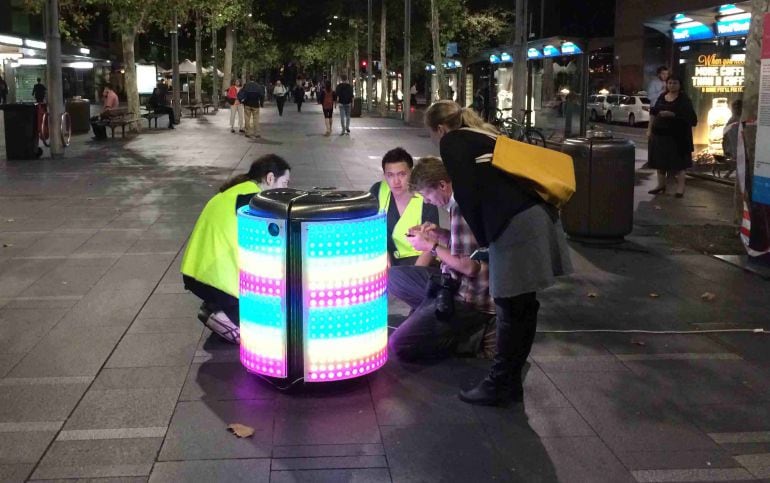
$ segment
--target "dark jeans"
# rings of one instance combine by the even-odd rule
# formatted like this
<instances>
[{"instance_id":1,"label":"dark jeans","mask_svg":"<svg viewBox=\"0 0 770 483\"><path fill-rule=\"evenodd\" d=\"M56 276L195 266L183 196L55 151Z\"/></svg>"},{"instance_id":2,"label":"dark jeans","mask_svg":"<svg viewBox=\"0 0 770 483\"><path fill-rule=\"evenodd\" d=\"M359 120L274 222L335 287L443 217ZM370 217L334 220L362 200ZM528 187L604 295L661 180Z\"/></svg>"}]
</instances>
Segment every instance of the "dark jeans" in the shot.
<instances>
[{"instance_id":1,"label":"dark jeans","mask_svg":"<svg viewBox=\"0 0 770 483\"><path fill-rule=\"evenodd\" d=\"M302 105L302 101L300 101L296 103L297 105L297 112L301 112Z\"/></svg>"},{"instance_id":2,"label":"dark jeans","mask_svg":"<svg viewBox=\"0 0 770 483\"><path fill-rule=\"evenodd\" d=\"M279 116L282 116L283 114L284 105L286 100L285 96L280 96L276 98L277 107L278 107Z\"/></svg>"},{"instance_id":3,"label":"dark jeans","mask_svg":"<svg viewBox=\"0 0 770 483\"><path fill-rule=\"evenodd\" d=\"M5 104L7 100L7 92L0 92L0 104Z\"/></svg>"},{"instance_id":4,"label":"dark jeans","mask_svg":"<svg viewBox=\"0 0 770 483\"><path fill-rule=\"evenodd\" d=\"M426 295L426 286L431 275L440 273L437 268L407 266L397 266L390 269L388 275L388 290L393 295L409 304L413 311L390 337L389 346L398 358L406 361L447 356L454 351L458 343L469 337L488 323L494 315L481 312L470 304L455 299L455 310L450 320L442 321L435 316L435 299Z\"/></svg>"},{"instance_id":5,"label":"dark jeans","mask_svg":"<svg viewBox=\"0 0 770 483\"><path fill-rule=\"evenodd\" d=\"M222 310L232 322L239 325L239 303L238 299L220 290L206 284L202 283L191 277L183 274L183 280L185 288L200 298L206 303L212 307L213 311Z\"/></svg>"},{"instance_id":6,"label":"dark jeans","mask_svg":"<svg viewBox=\"0 0 770 483\"><path fill-rule=\"evenodd\" d=\"M160 114L167 114L169 119L169 127L173 126L174 122L174 111L172 107L168 106L157 106L154 108L154 112Z\"/></svg>"},{"instance_id":7,"label":"dark jeans","mask_svg":"<svg viewBox=\"0 0 770 483\"><path fill-rule=\"evenodd\" d=\"M522 370L532 347L536 335L537 315L540 305L536 297L536 293L532 292L509 298L495 298L497 314L497 347L493 366L490 374L492 378L521 385Z\"/></svg>"}]
</instances>

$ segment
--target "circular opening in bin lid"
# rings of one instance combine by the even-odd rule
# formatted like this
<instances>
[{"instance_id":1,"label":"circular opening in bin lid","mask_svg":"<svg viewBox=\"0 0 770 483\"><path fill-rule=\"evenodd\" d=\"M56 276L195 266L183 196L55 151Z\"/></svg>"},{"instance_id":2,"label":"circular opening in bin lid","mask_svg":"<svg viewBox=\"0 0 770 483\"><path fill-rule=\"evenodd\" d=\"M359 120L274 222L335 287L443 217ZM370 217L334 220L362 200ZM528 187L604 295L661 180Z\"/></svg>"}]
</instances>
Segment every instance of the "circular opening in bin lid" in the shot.
<instances>
[{"instance_id":1,"label":"circular opening in bin lid","mask_svg":"<svg viewBox=\"0 0 770 483\"><path fill-rule=\"evenodd\" d=\"M295 200L292 205L290 218L299 221L319 221L346 220L376 215L379 210L379 203L376 197L368 192L339 190L341 191L317 192L311 192L304 196Z\"/></svg>"}]
</instances>

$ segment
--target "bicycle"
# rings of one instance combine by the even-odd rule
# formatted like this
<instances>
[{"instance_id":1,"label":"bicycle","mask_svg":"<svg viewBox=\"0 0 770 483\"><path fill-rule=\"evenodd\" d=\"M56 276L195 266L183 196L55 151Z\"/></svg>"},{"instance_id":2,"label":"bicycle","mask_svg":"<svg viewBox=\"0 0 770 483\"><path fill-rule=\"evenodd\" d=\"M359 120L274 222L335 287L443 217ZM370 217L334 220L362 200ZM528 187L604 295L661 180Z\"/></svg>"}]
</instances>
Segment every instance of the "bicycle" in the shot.
<instances>
[{"instance_id":1,"label":"bicycle","mask_svg":"<svg viewBox=\"0 0 770 483\"><path fill-rule=\"evenodd\" d=\"M501 132L512 139L522 142L543 147L547 147L546 143L546 139L543 133L539 128L532 126L529 122L529 117L532 111L523 109L526 121L523 123L512 117L503 119L500 128Z\"/></svg>"},{"instance_id":2,"label":"bicycle","mask_svg":"<svg viewBox=\"0 0 770 483\"><path fill-rule=\"evenodd\" d=\"M60 127L60 135L63 146L66 147L70 145L71 139L71 117L66 111L61 114ZM46 147L50 147L49 137L50 139L49 114L47 110L42 113L39 135L40 139Z\"/></svg>"}]
</instances>

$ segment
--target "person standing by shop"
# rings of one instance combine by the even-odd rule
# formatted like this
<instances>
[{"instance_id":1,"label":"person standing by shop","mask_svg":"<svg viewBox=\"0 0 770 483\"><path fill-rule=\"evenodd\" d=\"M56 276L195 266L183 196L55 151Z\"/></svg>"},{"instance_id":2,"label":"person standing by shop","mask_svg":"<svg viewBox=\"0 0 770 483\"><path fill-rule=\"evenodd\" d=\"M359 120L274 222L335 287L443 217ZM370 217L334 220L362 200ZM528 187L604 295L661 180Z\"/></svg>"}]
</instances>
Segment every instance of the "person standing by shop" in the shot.
<instances>
[{"instance_id":1,"label":"person standing by shop","mask_svg":"<svg viewBox=\"0 0 770 483\"><path fill-rule=\"evenodd\" d=\"M657 170L657 187L648 193L653 194L660 194L666 192L666 173L673 173L677 181L677 189L674 197L680 198L684 197L686 175L685 170L692 166L692 153L694 149L693 141L692 128L697 125L697 117L690 99L681 90L681 83L679 79L674 77L669 77L667 83L667 89L665 94L661 95L651 109L652 116L648 133L649 139L649 168Z\"/></svg>"},{"instance_id":2,"label":"person standing by shop","mask_svg":"<svg viewBox=\"0 0 770 483\"><path fill-rule=\"evenodd\" d=\"M253 137L260 138L259 116L261 104L264 96L264 87L256 83L253 75L250 75L248 81L238 93L237 98L244 106L245 116L245 137L249 138Z\"/></svg>"},{"instance_id":3,"label":"person standing by shop","mask_svg":"<svg viewBox=\"0 0 770 483\"><path fill-rule=\"evenodd\" d=\"M238 93L241 89L241 83L240 79L231 80L231 84L226 93L226 98L227 102L230 107L230 123L231 133L235 133L234 127L236 114L238 119L239 132L244 132L243 125L243 105L238 99Z\"/></svg>"},{"instance_id":4,"label":"person standing by shop","mask_svg":"<svg viewBox=\"0 0 770 483\"><path fill-rule=\"evenodd\" d=\"M656 76L649 84L647 90L648 97L652 106L654 106L660 96L666 92L667 82L670 75L669 69L665 66L659 66L656 71Z\"/></svg>"},{"instance_id":5,"label":"person standing by shop","mask_svg":"<svg viewBox=\"0 0 770 483\"><path fill-rule=\"evenodd\" d=\"M340 76L341 82L336 87L335 92L339 108L341 127L341 131L340 135L350 134L350 128L351 107L353 100L353 89L350 83L347 82L347 75L343 74Z\"/></svg>"},{"instance_id":6,"label":"person standing by shop","mask_svg":"<svg viewBox=\"0 0 770 483\"><path fill-rule=\"evenodd\" d=\"M416 106L417 104L417 97L418 91L416 82L415 82L411 85L410 90L410 105L412 106Z\"/></svg>"},{"instance_id":7,"label":"person standing by shop","mask_svg":"<svg viewBox=\"0 0 770 483\"><path fill-rule=\"evenodd\" d=\"M506 175L489 163L478 163L477 159L494 151L497 133L493 127L483 122L471 109L461 107L453 101L444 100L435 103L425 112L425 123L434 142L439 144L442 160L452 181L454 198L480 246L489 246L490 291L496 306L497 321L495 357L489 375L472 389L461 391L458 398L468 403L482 405L499 405L523 399L523 370L535 337L539 304L536 293L556 283L555 277L572 272L571 261L557 210L545 202L514 177Z\"/></svg>"},{"instance_id":8,"label":"person standing by shop","mask_svg":"<svg viewBox=\"0 0 770 483\"><path fill-rule=\"evenodd\" d=\"M297 112L301 112L302 105L304 101L305 91L301 84L297 84L297 85L294 89L293 93L294 101L297 106Z\"/></svg>"},{"instance_id":9,"label":"person standing by shop","mask_svg":"<svg viewBox=\"0 0 770 483\"><path fill-rule=\"evenodd\" d=\"M4 77L0 76L0 105L3 105L7 103L8 86L6 82L3 78Z\"/></svg>"},{"instance_id":10,"label":"person standing by shop","mask_svg":"<svg viewBox=\"0 0 770 483\"><path fill-rule=\"evenodd\" d=\"M277 80L272 92L276 102L279 114L281 117L283 114L284 105L286 100L287 90L280 80Z\"/></svg>"},{"instance_id":11,"label":"person standing by shop","mask_svg":"<svg viewBox=\"0 0 770 483\"><path fill-rule=\"evenodd\" d=\"M324 88L319 92L320 103L322 104L322 108L326 130L324 136L329 137L332 129L333 111L337 100L336 98L336 94L332 89L331 82L327 80L324 85Z\"/></svg>"},{"instance_id":12,"label":"person standing by shop","mask_svg":"<svg viewBox=\"0 0 770 483\"><path fill-rule=\"evenodd\" d=\"M41 103L45 102L47 90L45 86L42 83L41 78L37 78L37 83L33 86L32 95L35 99L37 103ZM106 87L105 90L106 92Z\"/></svg>"}]
</instances>

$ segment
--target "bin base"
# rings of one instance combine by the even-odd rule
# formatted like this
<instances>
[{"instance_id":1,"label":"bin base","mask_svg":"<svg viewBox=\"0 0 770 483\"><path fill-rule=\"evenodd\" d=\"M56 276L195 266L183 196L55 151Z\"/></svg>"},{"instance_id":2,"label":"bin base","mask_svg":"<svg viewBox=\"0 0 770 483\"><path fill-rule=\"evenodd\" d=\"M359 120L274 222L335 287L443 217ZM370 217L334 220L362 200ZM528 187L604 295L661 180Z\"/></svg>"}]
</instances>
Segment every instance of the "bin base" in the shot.
<instances>
[{"instance_id":1,"label":"bin base","mask_svg":"<svg viewBox=\"0 0 770 483\"><path fill-rule=\"evenodd\" d=\"M593 237L567 234L568 240L574 241L588 245L599 245L603 246L612 245L618 245L626 242L623 236L611 237Z\"/></svg>"}]
</instances>

